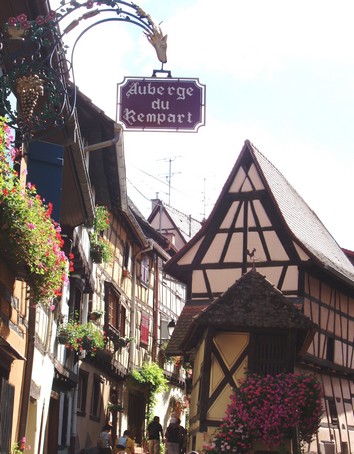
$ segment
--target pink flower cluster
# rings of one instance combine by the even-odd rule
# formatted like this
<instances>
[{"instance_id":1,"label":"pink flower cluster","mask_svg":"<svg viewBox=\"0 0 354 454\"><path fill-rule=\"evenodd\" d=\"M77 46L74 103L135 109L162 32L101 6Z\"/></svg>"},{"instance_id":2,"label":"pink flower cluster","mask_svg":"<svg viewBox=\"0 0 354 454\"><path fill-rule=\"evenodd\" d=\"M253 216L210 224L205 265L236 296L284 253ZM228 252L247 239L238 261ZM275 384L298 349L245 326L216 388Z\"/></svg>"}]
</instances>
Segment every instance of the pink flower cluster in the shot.
<instances>
[{"instance_id":1,"label":"pink flower cluster","mask_svg":"<svg viewBox=\"0 0 354 454\"><path fill-rule=\"evenodd\" d=\"M251 375L244 380L240 382L240 386L231 397L231 402L227 410L227 414L212 443L204 447L204 453L213 454L222 452L245 453L250 451L253 441L258 440L270 448L276 447L282 444L286 438L290 438L294 429L298 428L299 438L301 443L305 442L309 443L318 430L323 411L321 386L316 377L309 374L281 374L274 376L268 375L264 377L257 375Z\"/></svg>"},{"instance_id":2,"label":"pink flower cluster","mask_svg":"<svg viewBox=\"0 0 354 454\"><path fill-rule=\"evenodd\" d=\"M17 151L13 152L11 144L11 132L5 118L0 117L0 235L0 253L5 256L11 266L17 270L24 267L26 275L26 280L30 286L35 300L51 304L52 299L61 294L63 283L68 281L67 273L68 261L63 250L64 242L61 236L61 228L51 217L53 206L49 203L44 203L33 184L29 183L24 188L8 158L17 156Z\"/></svg>"},{"instance_id":3,"label":"pink flower cluster","mask_svg":"<svg viewBox=\"0 0 354 454\"><path fill-rule=\"evenodd\" d=\"M32 21L28 19L26 14L23 13L15 17L13 16L8 18L7 23L8 26L14 26L23 28L24 30L28 30L35 24L39 26L40 26L53 21L55 19L55 15L56 15L54 11L50 11L47 16L43 16L41 15L36 17L35 21Z\"/></svg>"}]
</instances>

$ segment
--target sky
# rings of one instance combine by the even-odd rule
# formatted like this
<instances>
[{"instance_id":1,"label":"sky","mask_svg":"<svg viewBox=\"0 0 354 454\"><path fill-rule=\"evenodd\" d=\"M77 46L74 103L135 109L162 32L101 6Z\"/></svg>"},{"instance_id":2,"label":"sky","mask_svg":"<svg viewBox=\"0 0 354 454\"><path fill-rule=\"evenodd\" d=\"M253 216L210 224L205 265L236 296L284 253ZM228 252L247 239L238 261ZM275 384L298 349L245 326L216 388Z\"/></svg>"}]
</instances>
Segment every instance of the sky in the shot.
<instances>
[{"instance_id":1,"label":"sky","mask_svg":"<svg viewBox=\"0 0 354 454\"><path fill-rule=\"evenodd\" d=\"M173 77L189 77L197 79L206 86L206 124L195 133L167 132L123 132L129 196L147 218L151 210L151 199L158 198L198 220L208 217L234 165L246 139L250 140L279 170L317 215L341 247L354 250L354 219L353 196L354 153L354 2L350 0L300 0L293 2L286 0L226 0L219 2L208 0L137 0L138 5L146 11L168 36L167 62L163 68L171 71ZM120 22L110 22L93 27L76 43L73 61L75 82L81 91L110 117L116 120L117 85L127 76L151 77L153 70L162 68L154 49L138 26ZM66 43L72 48L77 29L67 35Z\"/></svg>"}]
</instances>

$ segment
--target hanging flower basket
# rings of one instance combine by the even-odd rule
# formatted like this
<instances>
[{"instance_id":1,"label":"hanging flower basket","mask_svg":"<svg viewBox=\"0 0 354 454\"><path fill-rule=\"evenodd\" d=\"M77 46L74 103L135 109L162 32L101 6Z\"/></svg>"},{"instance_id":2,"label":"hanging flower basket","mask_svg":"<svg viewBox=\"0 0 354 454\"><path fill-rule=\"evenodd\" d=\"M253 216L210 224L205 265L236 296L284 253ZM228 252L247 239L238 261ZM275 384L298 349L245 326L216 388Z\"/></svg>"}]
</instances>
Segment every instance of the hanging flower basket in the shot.
<instances>
[{"instance_id":1,"label":"hanging flower basket","mask_svg":"<svg viewBox=\"0 0 354 454\"><path fill-rule=\"evenodd\" d=\"M60 338L61 340L65 334L67 337L65 344L68 350L79 353L85 350L93 356L96 353L97 349L103 349L105 345L103 334L94 323L90 321L87 323L81 323L76 320L70 320L60 328L60 336L58 336L58 343Z\"/></svg>"},{"instance_id":2,"label":"hanging flower basket","mask_svg":"<svg viewBox=\"0 0 354 454\"><path fill-rule=\"evenodd\" d=\"M92 321L98 320L102 317L103 313L103 311L98 310L94 310L93 312L92 310L89 316L90 320L94 320Z\"/></svg>"},{"instance_id":3,"label":"hanging flower basket","mask_svg":"<svg viewBox=\"0 0 354 454\"><path fill-rule=\"evenodd\" d=\"M124 347L127 347L130 342L131 342L133 338L127 337L119 337L113 341L115 349L117 350Z\"/></svg>"},{"instance_id":4,"label":"hanging flower basket","mask_svg":"<svg viewBox=\"0 0 354 454\"><path fill-rule=\"evenodd\" d=\"M52 299L61 294L62 284L67 280L67 267L68 261L62 249L64 242L60 234L60 226L51 219L52 205L44 203L37 193L35 186L28 182L25 189L9 161L10 157L15 158L17 150L12 148L11 139L11 131L4 118L0 116L0 204L1 208L0 217L0 254L15 271L18 277L23 277L30 286L33 294L33 299L36 303L40 301L46 304L52 304Z\"/></svg>"},{"instance_id":5,"label":"hanging flower basket","mask_svg":"<svg viewBox=\"0 0 354 454\"><path fill-rule=\"evenodd\" d=\"M98 246L91 246L90 252L93 262L99 264L103 262L103 256L101 248Z\"/></svg>"},{"instance_id":6,"label":"hanging flower basket","mask_svg":"<svg viewBox=\"0 0 354 454\"><path fill-rule=\"evenodd\" d=\"M94 263L107 263L113 261L113 253L112 248L110 244L103 236L104 230L108 228L110 223L108 210L103 206L96 206L95 218L94 219L92 229L89 236L90 240L90 249L91 257Z\"/></svg>"}]
</instances>

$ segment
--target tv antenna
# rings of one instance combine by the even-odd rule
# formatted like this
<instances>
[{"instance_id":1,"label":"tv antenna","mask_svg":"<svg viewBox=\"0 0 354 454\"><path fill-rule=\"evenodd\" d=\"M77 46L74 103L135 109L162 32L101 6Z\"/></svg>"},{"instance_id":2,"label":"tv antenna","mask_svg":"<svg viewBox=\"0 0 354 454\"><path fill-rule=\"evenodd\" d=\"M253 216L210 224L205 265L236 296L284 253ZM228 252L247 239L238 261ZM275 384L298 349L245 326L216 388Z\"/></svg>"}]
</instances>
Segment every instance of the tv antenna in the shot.
<instances>
[{"instance_id":1,"label":"tv antenna","mask_svg":"<svg viewBox=\"0 0 354 454\"><path fill-rule=\"evenodd\" d=\"M177 175L175 174L179 174L182 172L172 172L172 163L173 161L182 156L173 156L175 157L166 158L162 159L163 161L168 162L169 167L168 168L168 172L167 176L165 173L164 175L166 178L168 185L168 203L170 206L171 192L171 186L172 176Z\"/></svg>"}]
</instances>

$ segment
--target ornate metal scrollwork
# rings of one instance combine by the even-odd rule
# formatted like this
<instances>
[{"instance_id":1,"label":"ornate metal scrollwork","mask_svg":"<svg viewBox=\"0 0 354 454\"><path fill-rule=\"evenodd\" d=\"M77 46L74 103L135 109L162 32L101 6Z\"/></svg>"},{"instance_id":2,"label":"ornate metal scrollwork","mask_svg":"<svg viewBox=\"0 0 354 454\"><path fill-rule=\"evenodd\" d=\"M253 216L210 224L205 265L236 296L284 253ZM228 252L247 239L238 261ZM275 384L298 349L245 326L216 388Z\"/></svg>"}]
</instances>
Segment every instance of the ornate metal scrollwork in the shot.
<instances>
[{"instance_id":1,"label":"ornate metal scrollwork","mask_svg":"<svg viewBox=\"0 0 354 454\"><path fill-rule=\"evenodd\" d=\"M34 136L38 137L50 128L64 126L72 116L76 102L75 84L69 82L73 77L72 56L71 61L67 60L66 51L63 45L63 37L81 23L88 20L89 24L76 40L75 45L88 29L108 21L122 21L132 23L142 28L148 40L153 46L162 65L166 62L167 37L153 21L150 16L136 4L117 0L89 0L84 2L62 0L59 8L45 16L39 16L34 20L29 20L25 14L9 18L0 34L0 51L2 60L3 74L0 78L0 101L12 127L20 131L27 140ZM73 16L75 17L61 32L60 24ZM97 21L97 16L101 14L107 17Z\"/></svg>"}]
</instances>

